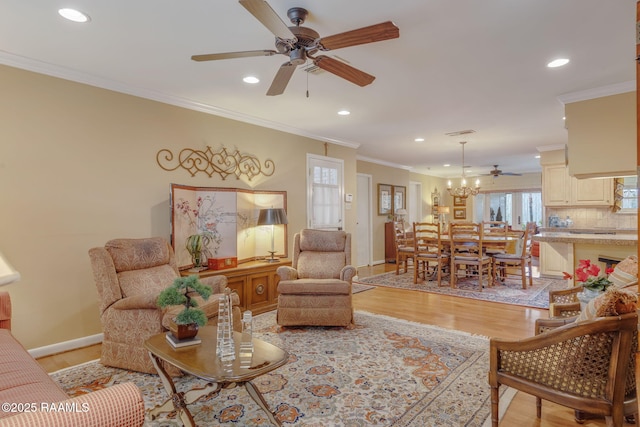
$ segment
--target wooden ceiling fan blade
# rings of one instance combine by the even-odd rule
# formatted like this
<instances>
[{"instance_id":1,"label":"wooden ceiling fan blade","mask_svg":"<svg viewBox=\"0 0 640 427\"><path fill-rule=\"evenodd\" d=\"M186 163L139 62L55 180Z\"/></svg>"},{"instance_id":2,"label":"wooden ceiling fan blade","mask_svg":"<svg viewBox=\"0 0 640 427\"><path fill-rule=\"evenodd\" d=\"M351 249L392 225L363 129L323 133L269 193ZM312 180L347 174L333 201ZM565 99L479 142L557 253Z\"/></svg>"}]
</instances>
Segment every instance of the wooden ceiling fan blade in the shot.
<instances>
[{"instance_id":1,"label":"wooden ceiling fan blade","mask_svg":"<svg viewBox=\"0 0 640 427\"><path fill-rule=\"evenodd\" d=\"M392 21L388 21L382 23L349 31L326 37L319 39L319 49L326 51L363 44L382 41L399 37L399 29Z\"/></svg>"},{"instance_id":2,"label":"wooden ceiling fan blade","mask_svg":"<svg viewBox=\"0 0 640 427\"><path fill-rule=\"evenodd\" d=\"M366 73L340 61L326 56L322 55L312 59L314 60L315 65L322 69L349 81L359 86L365 86L371 83L375 80L375 76Z\"/></svg>"},{"instance_id":3,"label":"wooden ceiling fan blade","mask_svg":"<svg viewBox=\"0 0 640 427\"><path fill-rule=\"evenodd\" d=\"M288 84L297 66L291 63L292 62L288 62L281 65L267 93L268 96L272 96L281 95L284 91Z\"/></svg>"},{"instance_id":4,"label":"wooden ceiling fan blade","mask_svg":"<svg viewBox=\"0 0 640 427\"><path fill-rule=\"evenodd\" d=\"M273 50L255 50L253 51L244 51L223 53L211 54L207 54L195 55L191 56L192 60L201 62L202 61L221 60L226 59L239 58L261 56L271 56L279 53Z\"/></svg>"},{"instance_id":5,"label":"wooden ceiling fan blade","mask_svg":"<svg viewBox=\"0 0 640 427\"><path fill-rule=\"evenodd\" d=\"M512 176L522 176L522 174L518 173L503 172L502 174L501 172L501 175Z\"/></svg>"},{"instance_id":6,"label":"wooden ceiling fan blade","mask_svg":"<svg viewBox=\"0 0 640 427\"><path fill-rule=\"evenodd\" d=\"M239 3L248 11L270 31L277 37L286 40L297 40L295 36L288 27L265 0L239 0Z\"/></svg>"}]
</instances>

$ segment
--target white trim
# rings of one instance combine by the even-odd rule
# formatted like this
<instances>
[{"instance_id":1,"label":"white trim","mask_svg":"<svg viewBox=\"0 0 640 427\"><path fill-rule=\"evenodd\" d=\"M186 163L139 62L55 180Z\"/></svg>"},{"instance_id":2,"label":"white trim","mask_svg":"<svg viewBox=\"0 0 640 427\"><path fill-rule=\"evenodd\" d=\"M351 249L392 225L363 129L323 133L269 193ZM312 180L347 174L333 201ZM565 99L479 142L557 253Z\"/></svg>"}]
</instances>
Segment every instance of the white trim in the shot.
<instances>
[{"instance_id":1,"label":"white trim","mask_svg":"<svg viewBox=\"0 0 640 427\"><path fill-rule=\"evenodd\" d=\"M28 350L32 357L37 358L48 356L93 345L103 342L103 333L93 335L84 337L40 347Z\"/></svg>"},{"instance_id":2,"label":"white trim","mask_svg":"<svg viewBox=\"0 0 640 427\"><path fill-rule=\"evenodd\" d=\"M402 169L407 170L411 170L414 169L410 166L402 165L377 159L364 156L360 155L357 155L356 158L358 160L364 161L376 164Z\"/></svg>"},{"instance_id":3,"label":"white trim","mask_svg":"<svg viewBox=\"0 0 640 427\"><path fill-rule=\"evenodd\" d=\"M349 141L344 141L318 135L293 127L237 112L183 98L173 96L163 93L149 90L110 80L58 66L11 54L0 50L0 64L6 65L83 84L127 94L213 115L219 116L267 128L347 147L357 149L361 144Z\"/></svg>"},{"instance_id":4,"label":"white trim","mask_svg":"<svg viewBox=\"0 0 640 427\"><path fill-rule=\"evenodd\" d=\"M558 100L563 104L565 104L608 96L613 95L635 91L636 89L636 81L634 80L585 90L559 95Z\"/></svg>"}]
</instances>

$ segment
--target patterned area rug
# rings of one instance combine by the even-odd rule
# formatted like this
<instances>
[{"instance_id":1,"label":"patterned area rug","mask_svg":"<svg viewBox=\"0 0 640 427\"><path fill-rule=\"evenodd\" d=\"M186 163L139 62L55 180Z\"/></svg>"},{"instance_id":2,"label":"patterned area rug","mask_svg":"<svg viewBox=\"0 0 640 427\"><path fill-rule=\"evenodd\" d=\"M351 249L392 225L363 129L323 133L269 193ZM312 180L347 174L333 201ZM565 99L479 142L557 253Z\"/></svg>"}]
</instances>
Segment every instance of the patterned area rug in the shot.
<instances>
[{"instance_id":1,"label":"patterned area rug","mask_svg":"<svg viewBox=\"0 0 640 427\"><path fill-rule=\"evenodd\" d=\"M488 342L486 338L362 312L356 312L356 329L314 327L304 328L289 328L279 332L275 325L275 311L254 317L255 336L285 349L290 353L290 360L286 365L254 380L268 404L285 426L332 426L361 427L366 425L415 427L452 426L482 427L490 416L490 389L487 382L488 360ZM168 398L158 376L105 367L95 361L50 374L72 397L123 382L132 381L142 390L148 410ZM268 419L242 387L224 390L216 397L203 398L189 407L198 425L269 426ZM178 391L204 386L205 382L189 375L176 379ZM164 417L146 421L148 426L181 426L173 412ZM501 408L507 406L512 389L502 388Z\"/></svg>"},{"instance_id":2,"label":"patterned area rug","mask_svg":"<svg viewBox=\"0 0 640 427\"><path fill-rule=\"evenodd\" d=\"M503 283L479 291L475 280L458 280L456 289L451 288L447 279L443 278L440 286L434 281L420 281L416 284L413 283L413 271L409 269L408 273L397 275L393 271L361 279L357 282L365 284L422 291L427 292L502 303L548 309L549 304L548 291L566 288L566 280L559 280L534 277L532 287L527 286L526 290L522 288L521 280L517 277L510 277Z\"/></svg>"}]
</instances>

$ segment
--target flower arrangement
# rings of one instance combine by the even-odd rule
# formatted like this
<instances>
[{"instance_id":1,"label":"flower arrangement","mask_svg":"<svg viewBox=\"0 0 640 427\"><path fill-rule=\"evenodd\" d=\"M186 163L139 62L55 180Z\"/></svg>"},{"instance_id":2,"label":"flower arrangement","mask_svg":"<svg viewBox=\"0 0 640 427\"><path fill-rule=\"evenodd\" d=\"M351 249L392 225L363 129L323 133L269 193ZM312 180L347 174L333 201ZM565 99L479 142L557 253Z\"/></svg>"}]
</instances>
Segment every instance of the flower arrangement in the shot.
<instances>
[{"instance_id":1,"label":"flower arrangement","mask_svg":"<svg viewBox=\"0 0 640 427\"><path fill-rule=\"evenodd\" d=\"M604 291L613 283L607 279L607 275L614 271L612 267L605 270L605 276L599 276L601 268L596 264L592 264L590 260L580 260L578 266L575 271L575 278L586 289L597 291ZM574 276L566 272L563 272L564 278L567 279L572 279Z\"/></svg>"}]
</instances>

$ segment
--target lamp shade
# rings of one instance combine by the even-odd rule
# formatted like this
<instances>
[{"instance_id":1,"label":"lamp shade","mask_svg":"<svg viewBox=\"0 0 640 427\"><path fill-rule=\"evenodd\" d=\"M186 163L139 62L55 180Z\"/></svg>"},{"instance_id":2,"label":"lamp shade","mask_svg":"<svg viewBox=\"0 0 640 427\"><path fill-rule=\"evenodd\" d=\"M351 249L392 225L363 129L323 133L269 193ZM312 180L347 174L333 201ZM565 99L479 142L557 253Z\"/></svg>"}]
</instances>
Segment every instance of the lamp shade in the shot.
<instances>
[{"instance_id":1,"label":"lamp shade","mask_svg":"<svg viewBox=\"0 0 640 427\"><path fill-rule=\"evenodd\" d=\"M20 280L20 273L13 269L13 268L4 257L0 252L0 286L6 285L14 282Z\"/></svg>"},{"instance_id":2,"label":"lamp shade","mask_svg":"<svg viewBox=\"0 0 640 427\"><path fill-rule=\"evenodd\" d=\"M448 206L438 206L437 209L438 214L448 214L450 211Z\"/></svg>"},{"instance_id":3,"label":"lamp shade","mask_svg":"<svg viewBox=\"0 0 640 427\"><path fill-rule=\"evenodd\" d=\"M397 215L403 215L403 216L408 214L407 210L403 208L399 209L396 212Z\"/></svg>"},{"instance_id":4,"label":"lamp shade","mask_svg":"<svg viewBox=\"0 0 640 427\"><path fill-rule=\"evenodd\" d=\"M268 208L260 210L258 219L257 224L258 226L267 225L273 225L288 224L288 222L285 210L282 208Z\"/></svg>"}]
</instances>

